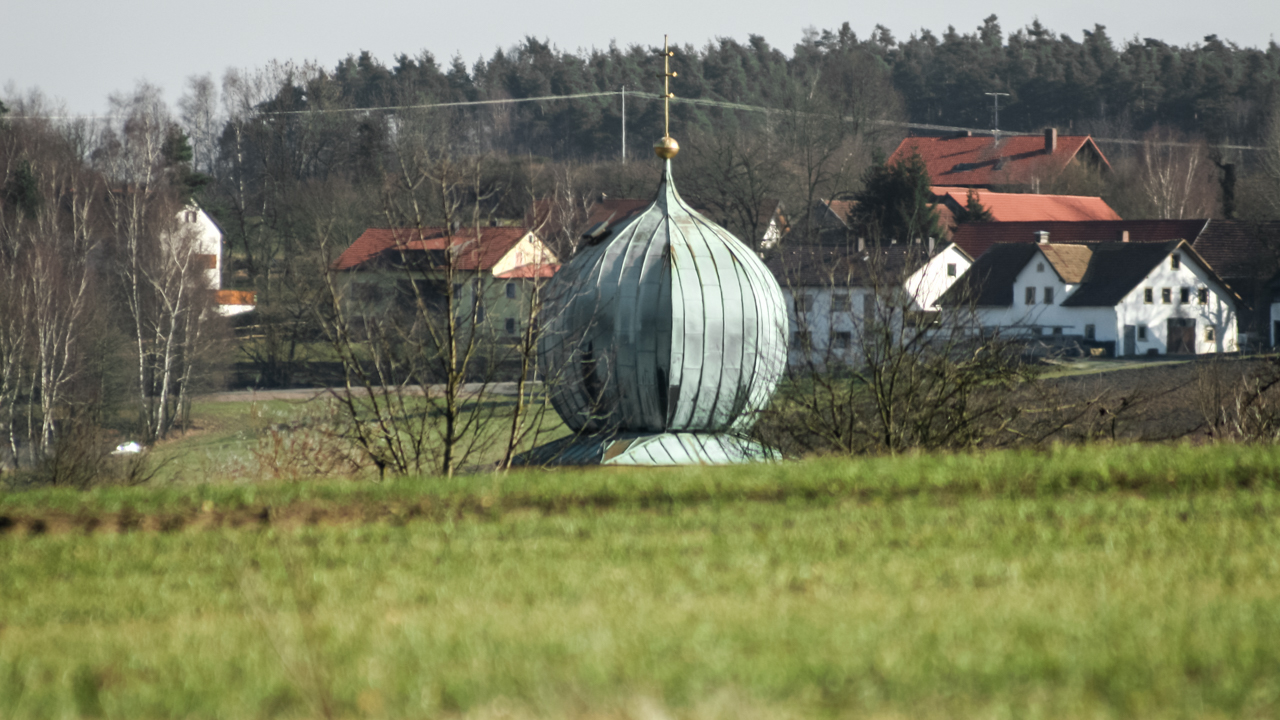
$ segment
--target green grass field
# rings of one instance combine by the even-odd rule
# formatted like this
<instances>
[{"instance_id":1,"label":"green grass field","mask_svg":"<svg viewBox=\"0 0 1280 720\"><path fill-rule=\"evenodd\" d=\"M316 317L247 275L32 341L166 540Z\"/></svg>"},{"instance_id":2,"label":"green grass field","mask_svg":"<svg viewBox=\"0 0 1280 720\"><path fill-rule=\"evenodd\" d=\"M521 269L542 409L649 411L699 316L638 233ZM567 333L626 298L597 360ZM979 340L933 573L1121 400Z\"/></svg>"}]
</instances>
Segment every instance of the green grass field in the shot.
<instances>
[{"instance_id":1,"label":"green grass field","mask_svg":"<svg viewBox=\"0 0 1280 720\"><path fill-rule=\"evenodd\" d=\"M1121 446L966 456L919 456L860 461L820 460L742 468L524 473L373 483L334 482L101 489L85 493L46 490L0 495L0 515L200 512L200 507L270 509L263 524L158 532L7 532L0 543L0 718L635 717L1275 717L1280 706L1280 455L1268 447ZM375 523L357 516L314 524L273 522L298 507L437 508L408 522L393 512Z\"/></svg>"}]
</instances>

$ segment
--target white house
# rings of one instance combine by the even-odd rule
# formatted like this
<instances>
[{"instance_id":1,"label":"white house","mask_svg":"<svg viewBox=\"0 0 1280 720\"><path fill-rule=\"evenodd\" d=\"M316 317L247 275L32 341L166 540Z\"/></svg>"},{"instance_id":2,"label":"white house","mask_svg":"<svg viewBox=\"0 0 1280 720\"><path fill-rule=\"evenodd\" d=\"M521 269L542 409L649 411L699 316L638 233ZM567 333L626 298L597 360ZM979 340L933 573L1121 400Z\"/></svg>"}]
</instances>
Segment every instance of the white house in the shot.
<instances>
[{"instance_id":1,"label":"white house","mask_svg":"<svg viewBox=\"0 0 1280 720\"><path fill-rule=\"evenodd\" d=\"M995 244L983 254L939 302L945 307L975 307L982 326L1026 336L1078 341L1112 349L1119 356L1229 352L1239 347L1233 293L1211 268L1184 240L1159 243L1029 244Z\"/></svg>"},{"instance_id":2,"label":"white house","mask_svg":"<svg viewBox=\"0 0 1280 720\"><path fill-rule=\"evenodd\" d=\"M224 235L214 220L201 208L192 201L179 212L179 232L189 237L195 246L196 260L205 273L209 288L214 291L218 314L229 317L254 310L254 293L250 291L223 290L221 281L224 258L223 245Z\"/></svg>"},{"instance_id":3,"label":"white house","mask_svg":"<svg viewBox=\"0 0 1280 720\"><path fill-rule=\"evenodd\" d=\"M876 312L877 304L894 303L907 312L925 315L936 311L935 303L972 264L972 259L956 246L949 244L929 252L922 245L895 245L877 248L861 248L851 245L808 245L784 246L766 261L787 298L791 333L789 361L794 367L822 357L842 362L853 362L858 358L859 331L865 319Z\"/></svg>"}]
</instances>

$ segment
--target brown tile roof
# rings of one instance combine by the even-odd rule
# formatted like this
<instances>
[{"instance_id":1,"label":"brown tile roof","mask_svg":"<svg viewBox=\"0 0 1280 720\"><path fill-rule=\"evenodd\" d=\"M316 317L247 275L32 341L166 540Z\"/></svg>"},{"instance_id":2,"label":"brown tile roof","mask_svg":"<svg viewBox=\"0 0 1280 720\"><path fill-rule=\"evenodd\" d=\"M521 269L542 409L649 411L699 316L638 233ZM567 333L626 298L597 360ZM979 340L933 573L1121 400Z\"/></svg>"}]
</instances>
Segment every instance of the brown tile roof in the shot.
<instances>
[{"instance_id":1,"label":"brown tile roof","mask_svg":"<svg viewBox=\"0 0 1280 720\"><path fill-rule=\"evenodd\" d=\"M1180 247L1187 251L1191 248L1183 239L1160 243L1107 243L1088 246L1092 249L1091 260L1079 286L1060 304L1064 307L1113 307L1149 275L1151 271ZM1188 259L1198 261L1191 252L1184 252Z\"/></svg>"},{"instance_id":2,"label":"brown tile roof","mask_svg":"<svg viewBox=\"0 0 1280 720\"><path fill-rule=\"evenodd\" d=\"M1280 221L1259 222L1215 219L1209 221L1194 241L1193 247L1224 279L1237 279L1249 278L1258 280L1270 278L1279 269L1277 254L1280 250Z\"/></svg>"},{"instance_id":3,"label":"brown tile roof","mask_svg":"<svg viewBox=\"0 0 1280 720\"><path fill-rule=\"evenodd\" d=\"M652 198L647 199L631 198L606 198L592 206L580 231L585 232L602 222L607 222L609 228L641 212L653 202Z\"/></svg>"},{"instance_id":4,"label":"brown tile roof","mask_svg":"<svg viewBox=\"0 0 1280 720\"><path fill-rule=\"evenodd\" d=\"M1197 263L1217 282L1230 292L1226 284L1185 240L1173 240L1159 243L1103 243L1057 247L1052 244L996 244L985 252L939 301L940 305L960 305L967 298L976 298L978 306L1010 306L1014 303L1013 284L1017 276L1040 251L1067 282L1079 286L1060 304L1064 307L1114 307L1175 250L1180 250L1185 260Z\"/></svg>"},{"instance_id":5,"label":"brown tile roof","mask_svg":"<svg viewBox=\"0 0 1280 720\"><path fill-rule=\"evenodd\" d=\"M1087 271L1092 253L1092 246L1084 245L1047 244L1038 246L1043 255L1064 283L1073 284L1079 284Z\"/></svg>"},{"instance_id":6,"label":"brown tile roof","mask_svg":"<svg viewBox=\"0 0 1280 720\"><path fill-rule=\"evenodd\" d=\"M1100 197L1014 193L1001 193L978 189L974 191L979 201L991 214L994 222L1045 221L1117 221L1123 219ZM967 207L969 188L935 187L931 190L942 206L958 210Z\"/></svg>"},{"instance_id":7,"label":"brown tile roof","mask_svg":"<svg viewBox=\"0 0 1280 720\"><path fill-rule=\"evenodd\" d=\"M474 271L489 270L529 232L525 227L505 227L461 228L450 234L447 228L430 227L426 228L368 228L334 261L332 268L336 270L351 270L369 261L402 251L409 253L443 252L447 245L455 255L458 269Z\"/></svg>"},{"instance_id":8,"label":"brown tile roof","mask_svg":"<svg viewBox=\"0 0 1280 720\"><path fill-rule=\"evenodd\" d=\"M1206 226L1207 219L1190 220L1134 220L1067 222L1049 221L1019 222L961 223L953 233L952 241L972 256L979 257L990 247L998 243L1036 243L1038 231L1049 231L1049 242L1071 244L1116 242L1121 240L1125 232L1129 232L1129 241L1134 243L1161 242L1176 239L1195 240Z\"/></svg>"},{"instance_id":9,"label":"brown tile roof","mask_svg":"<svg viewBox=\"0 0 1280 720\"><path fill-rule=\"evenodd\" d=\"M939 186L992 186L1030 183L1037 179L1047 180L1054 177L1082 152L1097 158L1104 167L1110 167L1105 157L1090 136L1058 136L1054 153L1046 153L1043 135L1023 136L1001 135L997 137L985 136L961 137L910 137L903 140L887 162L895 163L917 153L924 162L932 180Z\"/></svg>"}]
</instances>

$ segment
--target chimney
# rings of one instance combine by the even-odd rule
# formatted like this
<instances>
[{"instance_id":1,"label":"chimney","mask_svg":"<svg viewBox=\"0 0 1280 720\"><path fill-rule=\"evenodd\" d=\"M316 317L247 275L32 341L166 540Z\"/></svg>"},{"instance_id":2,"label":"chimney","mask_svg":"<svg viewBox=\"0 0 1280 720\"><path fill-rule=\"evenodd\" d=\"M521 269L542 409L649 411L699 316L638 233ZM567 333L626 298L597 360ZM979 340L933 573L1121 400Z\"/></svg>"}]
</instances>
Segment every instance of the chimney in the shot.
<instances>
[{"instance_id":1,"label":"chimney","mask_svg":"<svg viewBox=\"0 0 1280 720\"><path fill-rule=\"evenodd\" d=\"M1050 233L1047 231L1036 231L1034 234L1036 238L1037 244L1049 244L1049 239Z\"/></svg>"},{"instance_id":2,"label":"chimney","mask_svg":"<svg viewBox=\"0 0 1280 720\"><path fill-rule=\"evenodd\" d=\"M1046 154L1053 154L1056 150L1058 133L1056 128L1044 128L1044 149Z\"/></svg>"},{"instance_id":3,"label":"chimney","mask_svg":"<svg viewBox=\"0 0 1280 720\"><path fill-rule=\"evenodd\" d=\"M1120 234L1120 242L1125 243L1130 242L1130 234L1128 230L1123 230Z\"/></svg>"}]
</instances>

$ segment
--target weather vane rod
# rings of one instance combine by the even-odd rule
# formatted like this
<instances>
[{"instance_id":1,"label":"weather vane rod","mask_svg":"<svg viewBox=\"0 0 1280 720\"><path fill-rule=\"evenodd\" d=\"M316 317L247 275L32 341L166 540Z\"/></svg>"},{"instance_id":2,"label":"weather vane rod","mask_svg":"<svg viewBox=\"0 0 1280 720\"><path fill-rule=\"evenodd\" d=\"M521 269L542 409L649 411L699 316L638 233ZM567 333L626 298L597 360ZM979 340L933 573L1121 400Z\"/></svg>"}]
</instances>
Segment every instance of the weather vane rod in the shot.
<instances>
[{"instance_id":1,"label":"weather vane rod","mask_svg":"<svg viewBox=\"0 0 1280 720\"><path fill-rule=\"evenodd\" d=\"M664 91L663 95L664 105L664 136L654 144L655 153L660 157L669 160L679 152L679 144L670 136L669 127L669 115L670 99L675 96L670 91L669 83L670 78L677 77L677 73L670 70L669 60L674 54L669 47L668 36L664 34L664 46L661 52L664 63L663 72L660 76L664 81Z\"/></svg>"}]
</instances>

